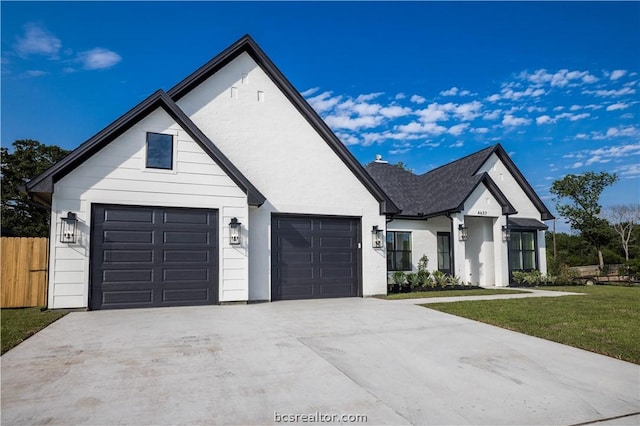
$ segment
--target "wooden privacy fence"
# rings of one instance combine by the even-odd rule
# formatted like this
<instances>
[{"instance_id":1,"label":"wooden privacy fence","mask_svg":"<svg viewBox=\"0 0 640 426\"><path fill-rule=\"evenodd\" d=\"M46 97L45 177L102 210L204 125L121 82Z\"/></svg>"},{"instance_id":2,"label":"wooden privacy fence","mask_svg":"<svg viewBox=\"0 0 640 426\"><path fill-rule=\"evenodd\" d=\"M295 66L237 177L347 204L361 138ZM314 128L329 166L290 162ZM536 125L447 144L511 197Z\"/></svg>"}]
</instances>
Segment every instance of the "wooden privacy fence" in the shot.
<instances>
[{"instance_id":1,"label":"wooden privacy fence","mask_svg":"<svg viewBox=\"0 0 640 426\"><path fill-rule=\"evenodd\" d=\"M39 238L24 238L2 237L0 241L0 307L4 308L13 307L30 307L46 305L47 281L48 239L43 237Z\"/></svg>"}]
</instances>

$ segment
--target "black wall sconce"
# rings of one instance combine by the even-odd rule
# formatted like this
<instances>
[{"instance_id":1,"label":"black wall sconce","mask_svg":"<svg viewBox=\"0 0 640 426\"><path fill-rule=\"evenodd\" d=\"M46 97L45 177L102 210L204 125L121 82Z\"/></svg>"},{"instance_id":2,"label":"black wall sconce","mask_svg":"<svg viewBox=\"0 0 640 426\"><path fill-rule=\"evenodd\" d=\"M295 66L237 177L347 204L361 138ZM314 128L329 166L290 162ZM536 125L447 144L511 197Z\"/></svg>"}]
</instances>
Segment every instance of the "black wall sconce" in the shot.
<instances>
[{"instance_id":1,"label":"black wall sconce","mask_svg":"<svg viewBox=\"0 0 640 426\"><path fill-rule=\"evenodd\" d=\"M229 231L230 245L240 245L241 241L240 237L241 235L241 223L234 216L229 224Z\"/></svg>"},{"instance_id":2,"label":"black wall sconce","mask_svg":"<svg viewBox=\"0 0 640 426\"><path fill-rule=\"evenodd\" d=\"M70 244L76 243L77 239L77 222L78 222L76 214L71 212L68 212L66 217L61 217L61 225L60 242Z\"/></svg>"},{"instance_id":3,"label":"black wall sconce","mask_svg":"<svg viewBox=\"0 0 640 426\"><path fill-rule=\"evenodd\" d=\"M372 247L377 249L378 248L382 248L383 246L383 231L376 225L375 224L372 228Z\"/></svg>"},{"instance_id":4,"label":"black wall sconce","mask_svg":"<svg viewBox=\"0 0 640 426\"><path fill-rule=\"evenodd\" d=\"M462 241L467 241L468 237L468 227L463 224L460 224L458 228L459 234L459 240Z\"/></svg>"},{"instance_id":5,"label":"black wall sconce","mask_svg":"<svg viewBox=\"0 0 640 426\"><path fill-rule=\"evenodd\" d=\"M502 228L502 233L503 241L510 241L511 236L509 227L505 225L503 225Z\"/></svg>"}]
</instances>

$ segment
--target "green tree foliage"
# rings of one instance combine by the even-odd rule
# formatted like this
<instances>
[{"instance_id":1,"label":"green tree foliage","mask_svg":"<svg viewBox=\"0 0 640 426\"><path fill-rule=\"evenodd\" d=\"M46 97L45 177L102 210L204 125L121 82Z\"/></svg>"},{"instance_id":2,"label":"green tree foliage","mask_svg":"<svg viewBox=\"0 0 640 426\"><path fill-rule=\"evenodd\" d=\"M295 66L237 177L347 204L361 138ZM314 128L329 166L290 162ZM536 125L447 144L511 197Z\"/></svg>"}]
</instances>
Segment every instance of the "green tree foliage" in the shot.
<instances>
[{"instance_id":1,"label":"green tree foliage","mask_svg":"<svg viewBox=\"0 0 640 426\"><path fill-rule=\"evenodd\" d=\"M599 202L600 195L605 188L615 183L618 179L617 175L604 172L599 173L587 172L580 175L569 174L563 178L553 182L550 191L555 197L557 211L568 220L571 228L581 233L582 237L596 248L598 252L599 265L603 268L604 262L601 247L609 242L611 238L611 230L606 220L599 217L602 208Z\"/></svg>"},{"instance_id":2,"label":"green tree foliage","mask_svg":"<svg viewBox=\"0 0 640 426\"><path fill-rule=\"evenodd\" d=\"M26 194L20 192L20 188L70 152L57 146L48 146L31 139L23 140L17 140L12 144L14 152L9 152L8 148L4 147L0 148L1 173L1 201L0 212L2 220L2 227L11 230L15 235L29 237L48 236L49 210L32 202Z\"/></svg>"}]
</instances>

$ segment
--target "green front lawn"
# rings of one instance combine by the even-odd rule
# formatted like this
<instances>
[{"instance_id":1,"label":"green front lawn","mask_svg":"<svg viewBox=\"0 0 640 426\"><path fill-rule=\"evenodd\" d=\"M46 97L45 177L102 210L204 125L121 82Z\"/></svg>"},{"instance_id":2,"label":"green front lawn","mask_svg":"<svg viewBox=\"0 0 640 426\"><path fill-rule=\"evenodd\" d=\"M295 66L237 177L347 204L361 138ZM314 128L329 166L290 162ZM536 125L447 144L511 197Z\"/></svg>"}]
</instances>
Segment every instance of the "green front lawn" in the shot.
<instances>
[{"instance_id":1,"label":"green front lawn","mask_svg":"<svg viewBox=\"0 0 640 426\"><path fill-rule=\"evenodd\" d=\"M478 289L456 290L440 290L416 292L390 294L386 296L382 296L379 298L390 300L421 298L454 297L461 296L478 296L502 294L509 294L526 293L526 291L517 290L495 289L490 289L476 288Z\"/></svg>"},{"instance_id":2,"label":"green front lawn","mask_svg":"<svg viewBox=\"0 0 640 426\"><path fill-rule=\"evenodd\" d=\"M27 308L5 309L0 309L1 335L1 353L3 354L26 339L49 325L67 313L58 311L55 312L46 310L42 312L40 308L36 307L34 308Z\"/></svg>"},{"instance_id":3,"label":"green front lawn","mask_svg":"<svg viewBox=\"0 0 640 426\"><path fill-rule=\"evenodd\" d=\"M585 293L580 296L565 296L553 298L537 298L511 299L429 304L423 306L429 308L498 326L511 330L572 346L635 363L640 365L640 287L599 286L561 287L541 287L541 289Z\"/></svg>"}]
</instances>

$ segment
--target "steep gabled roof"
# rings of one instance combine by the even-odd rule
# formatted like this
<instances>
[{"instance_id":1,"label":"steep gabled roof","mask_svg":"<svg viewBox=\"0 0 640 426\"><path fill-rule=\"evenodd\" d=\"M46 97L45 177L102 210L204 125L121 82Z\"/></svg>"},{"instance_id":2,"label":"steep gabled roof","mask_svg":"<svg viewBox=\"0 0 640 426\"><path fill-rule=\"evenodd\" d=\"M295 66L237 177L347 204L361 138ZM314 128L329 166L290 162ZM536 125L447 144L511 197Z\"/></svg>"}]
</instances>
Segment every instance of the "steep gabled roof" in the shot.
<instances>
[{"instance_id":1,"label":"steep gabled roof","mask_svg":"<svg viewBox=\"0 0 640 426\"><path fill-rule=\"evenodd\" d=\"M501 205L503 214L513 215L517 212L487 172L477 173L494 152L500 159L539 211L543 220L554 218L501 146L497 144L437 168L422 175L416 175L389 164L373 162L367 165L366 169L402 210L402 217L428 217L462 211L466 200L481 182Z\"/></svg>"},{"instance_id":2,"label":"steep gabled roof","mask_svg":"<svg viewBox=\"0 0 640 426\"><path fill-rule=\"evenodd\" d=\"M168 95L176 102L241 54L246 52L256 62L300 113L358 179L368 190L380 204L380 214L394 215L400 211L391 199L380 187L327 125L249 35L245 35L226 49L169 90Z\"/></svg>"},{"instance_id":3,"label":"steep gabled roof","mask_svg":"<svg viewBox=\"0 0 640 426\"><path fill-rule=\"evenodd\" d=\"M164 91L158 90L108 126L81 145L60 161L32 180L27 185L27 191L41 202L50 202L54 187L54 183L72 171L86 160L125 132L156 109L161 108L171 116L190 136L225 172L247 195L249 205L258 206L264 204L265 198L256 188L202 132L184 113Z\"/></svg>"}]
</instances>

